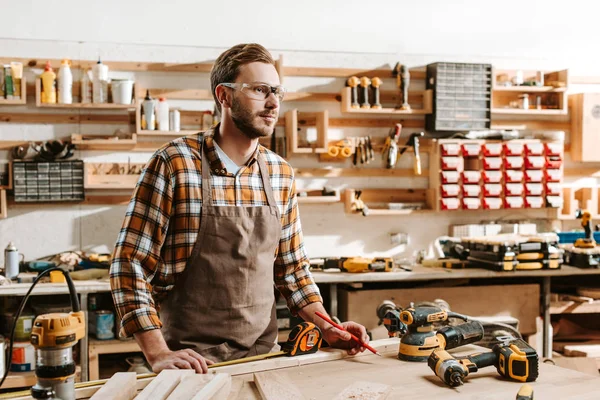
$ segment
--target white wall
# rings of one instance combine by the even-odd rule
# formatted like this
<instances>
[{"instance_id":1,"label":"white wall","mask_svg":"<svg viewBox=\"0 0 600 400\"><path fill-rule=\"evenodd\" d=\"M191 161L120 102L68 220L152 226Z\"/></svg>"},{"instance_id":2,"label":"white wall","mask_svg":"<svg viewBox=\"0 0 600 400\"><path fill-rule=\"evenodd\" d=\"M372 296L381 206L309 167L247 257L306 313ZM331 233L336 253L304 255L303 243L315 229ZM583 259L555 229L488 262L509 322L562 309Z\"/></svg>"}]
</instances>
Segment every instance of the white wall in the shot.
<instances>
[{"instance_id":1,"label":"white wall","mask_svg":"<svg viewBox=\"0 0 600 400\"><path fill-rule=\"evenodd\" d=\"M475 1L383 1L377 2L308 0L300 2L260 1L205 2L176 0L172 1L46 1L4 1L2 13L20 18L4 18L0 24L0 57L94 59L99 56L110 61L198 62L212 60L224 49L236 43L254 41L264 44L277 56L283 55L285 64L291 66L372 67L393 66L398 60L412 67L438 61L488 62L499 68L550 69L568 67L573 75L600 75L594 19L599 8L595 3L579 1L505 1L498 3ZM342 204L329 205L302 205L301 212L309 256L366 254L398 255L406 248L393 248L386 236L392 232L408 232L411 238L411 246L404 254L411 254L437 236L446 234L450 223L475 222L491 217L489 213L450 213L392 218L351 216L344 214ZM124 206L19 205L9 208L9 218L0 222L0 248L10 240L30 259L72 249L110 251L124 215ZM107 134L120 126L16 124L0 123L0 140L45 140L77 132ZM324 183L336 187L427 187L426 179L379 178L375 179L299 179L300 188L320 188ZM171 88L208 88L208 74L120 73L133 77L144 86ZM286 77L285 82L293 91L339 91L344 84L342 79ZM331 117L341 117L337 104L287 103L282 111L292 106L309 112L328 107ZM361 135L386 136L387 129L353 129L331 129L332 136ZM85 152L77 155L87 160L127 161L128 154ZM536 218L544 214L505 211L494 215L498 219ZM293 157L292 164L299 167L316 166L315 158ZM195 109L212 108L209 102L189 102L181 105ZM143 153L132 156L132 161L144 161L150 154ZM401 167L410 167L411 159L401 159ZM0 152L0 160L7 160L7 152ZM39 112L34 106L28 105L26 111ZM10 112L13 108L1 108L0 113Z\"/></svg>"}]
</instances>

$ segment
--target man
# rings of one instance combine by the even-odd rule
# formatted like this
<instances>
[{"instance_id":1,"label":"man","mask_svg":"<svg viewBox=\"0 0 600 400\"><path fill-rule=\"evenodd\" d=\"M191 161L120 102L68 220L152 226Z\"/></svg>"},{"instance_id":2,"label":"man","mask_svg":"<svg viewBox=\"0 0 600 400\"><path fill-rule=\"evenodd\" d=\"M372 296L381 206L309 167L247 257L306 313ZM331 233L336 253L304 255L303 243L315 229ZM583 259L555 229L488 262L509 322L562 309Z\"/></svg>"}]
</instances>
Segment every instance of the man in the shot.
<instances>
[{"instance_id":1,"label":"man","mask_svg":"<svg viewBox=\"0 0 600 400\"><path fill-rule=\"evenodd\" d=\"M121 321L121 336L134 336L155 373L165 369L190 368L207 373L207 364L277 351L277 335L273 283L286 299L291 311L321 328L325 340L332 346L347 349L350 355L365 350L347 334L315 316L315 310L325 313L319 291L309 271L303 243L292 168L287 162L258 143L259 138L273 135L284 93L272 58L265 48L256 44L240 44L219 55L211 72L211 90L222 117L220 124L203 134L176 139L159 149L148 163L133 194L114 250L111 268L112 295ZM343 326L366 343L368 338L364 327L354 322L344 322Z\"/></svg>"}]
</instances>

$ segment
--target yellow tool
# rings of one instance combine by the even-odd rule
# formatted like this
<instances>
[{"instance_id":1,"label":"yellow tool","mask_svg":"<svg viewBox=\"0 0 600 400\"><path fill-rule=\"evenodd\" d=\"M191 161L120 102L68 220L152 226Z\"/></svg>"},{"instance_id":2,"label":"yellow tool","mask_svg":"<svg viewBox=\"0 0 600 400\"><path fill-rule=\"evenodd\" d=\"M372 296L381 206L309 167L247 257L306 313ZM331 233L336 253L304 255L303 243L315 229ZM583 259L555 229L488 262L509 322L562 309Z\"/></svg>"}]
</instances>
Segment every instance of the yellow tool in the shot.
<instances>
[{"instance_id":1,"label":"yellow tool","mask_svg":"<svg viewBox=\"0 0 600 400\"><path fill-rule=\"evenodd\" d=\"M353 257L344 257L340 258L330 258L325 260L324 269L337 268L344 272L356 273L369 272L389 272L392 270L394 263L392 258L375 258Z\"/></svg>"},{"instance_id":2,"label":"yellow tool","mask_svg":"<svg viewBox=\"0 0 600 400\"><path fill-rule=\"evenodd\" d=\"M581 225L584 229L585 233L585 238L581 238L576 240L574 246L578 248L594 248L596 245L592 232L592 224L591 213L586 210L577 210L576 218L581 219Z\"/></svg>"},{"instance_id":3,"label":"yellow tool","mask_svg":"<svg viewBox=\"0 0 600 400\"><path fill-rule=\"evenodd\" d=\"M13 325L9 347L9 354L12 354L15 327L17 321L24 309L31 292L36 285L45 275L58 272L63 273L70 293L72 312L68 313L52 313L38 315L33 324L30 340L36 351L36 364L35 373L38 381L31 389L31 395L35 398L44 398L49 393L59 398L67 400L75 399L75 374L76 366L74 361L72 348L85 336L86 328L86 321L84 312L80 310L80 304L71 278L67 272L56 266L42 271L33 282L29 290L24 297L15 316L15 324ZM0 384L3 383L10 368L10 363Z\"/></svg>"},{"instance_id":4,"label":"yellow tool","mask_svg":"<svg viewBox=\"0 0 600 400\"><path fill-rule=\"evenodd\" d=\"M337 158L335 157L349 158L353 153L353 147L351 141L348 139L343 139L335 142L331 142L328 148L327 154L332 157Z\"/></svg>"},{"instance_id":5,"label":"yellow tool","mask_svg":"<svg viewBox=\"0 0 600 400\"><path fill-rule=\"evenodd\" d=\"M369 85L371 84L371 80L367 77L361 77L360 80L360 85L362 89L363 94L362 97L362 103L360 104L360 108L365 109L366 109L370 108L368 92Z\"/></svg>"},{"instance_id":6,"label":"yellow tool","mask_svg":"<svg viewBox=\"0 0 600 400\"><path fill-rule=\"evenodd\" d=\"M533 389L530 385L526 384L523 384L516 396L516 400L532 400L534 399L533 394L534 394Z\"/></svg>"},{"instance_id":7,"label":"yellow tool","mask_svg":"<svg viewBox=\"0 0 600 400\"><path fill-rule=\"evenodd\" d=\"M382 84L382 80L378 77L374 77L371 81L371 85L373 88L373 103L371 106L372 109L381 109L382 107L380 103L380 85Z\"/></svg>"},{"instance_id":8,"label":"yellow tool","mask_svg":"<svg viewBox=\"0 0 600 400\"><path fill-rule=\"evenodd\" d=\"M473 354L464 358L456 359L446 351L442 349L434 350L428 360L428 365L441 380L448 385L453 387L462 385L469 373L476 372L481 368L494 365L500 375L509 379L524 382L531 382L536 380L538 376L538 366L539 358L535 350L524 340L510 336L501 338L501 343L494 346L491 352Z\"/></svg>"},{"instance_id":9,"label":"yellow tool","mask_svg":"<svg viewBox=\"0 0 600 400\"><path fill-rule=\"evenodd\" d=\"M357 87L360 81L358 77L354 76L352 76L347 80L347 84L351 89L351 108L359 108L358 98Z\"/></svg>"},{"instance_id":10,"label":"yellow tool","mask_svg":"<svg viewBox=\"0 0 600 400\"><path fill-rule=\"evenodd\" d=\"M584 229L586 237L577 239L571 248L566 249L565 254L565 261L567 264L581 268L589 268L598 267L600 264L600 247L598 247L593 237L591 213L586 210L577 210L576 218L581 219L581 225Z\"/></svg>"}]
</instances>

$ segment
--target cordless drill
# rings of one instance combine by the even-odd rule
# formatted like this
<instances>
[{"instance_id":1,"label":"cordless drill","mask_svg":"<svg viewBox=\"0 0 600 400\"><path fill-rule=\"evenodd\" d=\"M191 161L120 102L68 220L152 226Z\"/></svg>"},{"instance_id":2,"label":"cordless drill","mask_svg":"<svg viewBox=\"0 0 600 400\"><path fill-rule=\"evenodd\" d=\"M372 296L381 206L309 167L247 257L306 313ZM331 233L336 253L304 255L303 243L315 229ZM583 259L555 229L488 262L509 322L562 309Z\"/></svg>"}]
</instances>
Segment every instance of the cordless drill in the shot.
<instances>
[{"instance_id":1,"label":"cordless drill","mask_svg":"<svg viewBox=\"0 0 600 400\"><path fill-rule=\"evenodd\" d=\"M464 379L471 373L476 372L480 369L490 366L495 366L499 374L508 379L524 382L531 382L536 380L538 376L538 366L539 358L535 350L524 340L506 336L502 342L494 346L493 350L489 352L472 354L464 358L455 358L443 349L434 350L428 360L428 365L443 382L452 387L460 386L464 383Z\"/></svg>"}]
</instances>

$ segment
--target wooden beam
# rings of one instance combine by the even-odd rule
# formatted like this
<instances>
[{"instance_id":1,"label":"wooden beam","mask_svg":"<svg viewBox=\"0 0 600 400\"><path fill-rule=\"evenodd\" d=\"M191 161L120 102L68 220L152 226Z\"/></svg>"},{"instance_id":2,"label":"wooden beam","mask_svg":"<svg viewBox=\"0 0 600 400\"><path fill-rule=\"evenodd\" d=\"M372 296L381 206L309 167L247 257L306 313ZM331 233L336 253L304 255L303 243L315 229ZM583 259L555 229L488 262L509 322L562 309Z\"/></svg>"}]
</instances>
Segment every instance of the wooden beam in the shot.
<instances>
[{"instance_id":1,"label":"wooden beam","mask_svg":"<svg viewBox=\"0 0 600 400\"><path fill-rule=\"evenodd\" d=\"M2 189L1 191L0 189L0 219L5 219L8 217L7 206L7 201L6 190Z\"/></svg>"},{"instance_id":2,"label":"wooden beam","mask_svg":"<svg viewBox=\"0 0 600 400\"><path fill-rule=\"evenodd\" d=\"M300 391L285 374L285 372L274 372L270 371L268 372L254 373L254 381L263 400L304 400L305 398Z\"/></svg>"},{"instance_id":3,"label":"wooden beam","mask_svg":"<svg viewBox=\"0 0 600 400\"><path fill-rule=\"evenodd\" d=\"M396 168L392 169L378 168L295 168L294 171L296 177L309 178L324 177L328 178L347 177L411 177L415 176L413 169L404 169ZM427 170L422 170L422 176L426 176L430 172Z\"/></svg>"},{"instance_id":4,"label":"wooden beam","mask_svg":"<svg viewBox=\"0 0 600 400\"><path fill-rule=\"evenodd\" d=\"M136 400L165 400L173 391L181 381L181 380L187 376L194 375L194 370L164 370L157 375L144 389L136 398Z\"/></svg>"},{"instance_id":5,"label":"wooden beam","mask_svg":"<svg viewBox=\"0 0 600 400\"><path fill-rule=\"evenodd\" d=\"M137 395L136 386L136 372L117 372L92 396L90 400L131 400Z\"/></svg>"}]
</instances>

